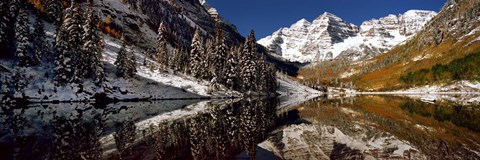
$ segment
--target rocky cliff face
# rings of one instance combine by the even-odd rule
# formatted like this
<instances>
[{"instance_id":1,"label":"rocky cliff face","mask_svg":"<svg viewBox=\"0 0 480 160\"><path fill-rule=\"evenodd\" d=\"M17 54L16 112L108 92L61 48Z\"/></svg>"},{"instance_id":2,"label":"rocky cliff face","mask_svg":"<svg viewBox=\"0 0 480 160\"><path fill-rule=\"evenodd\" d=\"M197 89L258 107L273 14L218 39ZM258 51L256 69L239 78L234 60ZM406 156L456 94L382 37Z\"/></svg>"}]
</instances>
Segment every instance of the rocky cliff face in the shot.
<instances>
[{"instance_id":1,"label":"rocky cliff face","mask_svg":"<svg viewBox=\"0 0 480 160\"><path fill-rule=\"evenodd\" d=\"M451 38L455 40L460 40L467 37L480 33L480 0L449 0L445 5L442 10L439 14L435 19L428 23L423 32L424 32L419 38L421 41L418 46L433 44L438 45L443 42L447 39Z\"/></svg>"},{"instance_id":2,"label":"rocky cliff face","mask_svg":"<svg viewBox=\"0 0 480 160\"><path fill-rule=\"evenodd\" d=\"M230 23L226 20L219 16L215 9L210 6L205 0L167 0L163 1L153 0L144 0L140 1L134 0L124 0L125 4L133 11L138 12L145 16L145 23L150 26L151 30L156 31L160 23L164 22L167 26L168 30L173 34L171 40L172 45L179 45L185 48L189 48L195 27L199 27L211 38L215 33L215 26L218 19L218 24L227 36L226 40L231 43L239 44L244 41L244 37L239 34L235 26ZM136 32L132 32L133 37L138 37ZM128 18L120 17L126 19L130 18L129 16L124 16ZM124 21L119 23L128 23ZM136 19L136 17L131 18Z\"/></svg>"},{"instance_id":3,"label":"rocky cliff face","mask_svg":"<svg viewBox=\"0 0 480 160\"><path fill-rule=\"evenodd\" d=\"M272 35L257 41L261 44L267 47L270 51L291 61L308 62L322 61L337 58L352 60L358 60L372 57L384 52L413 35L425 25L436 13L432 11L410 10L403 14L399 15L389 15L383 18L366 21L359 27L344 21L340 18L330 13L325 13L320 16L311 23L303 19L294 24L289 28L283 28L275 32Z\"/></svg>"}]
</instances>

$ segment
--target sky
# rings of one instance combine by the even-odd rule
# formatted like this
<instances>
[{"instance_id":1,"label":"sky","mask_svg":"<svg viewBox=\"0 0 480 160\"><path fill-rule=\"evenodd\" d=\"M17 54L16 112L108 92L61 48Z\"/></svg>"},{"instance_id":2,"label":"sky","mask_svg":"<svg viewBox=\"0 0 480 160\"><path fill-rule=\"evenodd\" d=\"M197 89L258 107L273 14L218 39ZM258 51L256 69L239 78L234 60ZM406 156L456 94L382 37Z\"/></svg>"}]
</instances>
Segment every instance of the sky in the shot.
<instances>
[{"instance_id":1,"label":"sky","mask_svg":"<svg viewBox=\"0 0 480 160\"><path fill-rule=\"evenodd\" d=\"M346 21L354 24L358 26L364 21L376 18L384 17L390 14L401 14L409 10L413 9L430 10L439 12L447 0L207 0L208 3L218 10L219 14L230 22L234 24L242 35L246 36L251 29L255 30L256 39L260 39L267 36L282 27L287 27L301 19L304 18L311 22L320 15L325 12L329 12L334 14Z\"/></svg>"}]
</instances>

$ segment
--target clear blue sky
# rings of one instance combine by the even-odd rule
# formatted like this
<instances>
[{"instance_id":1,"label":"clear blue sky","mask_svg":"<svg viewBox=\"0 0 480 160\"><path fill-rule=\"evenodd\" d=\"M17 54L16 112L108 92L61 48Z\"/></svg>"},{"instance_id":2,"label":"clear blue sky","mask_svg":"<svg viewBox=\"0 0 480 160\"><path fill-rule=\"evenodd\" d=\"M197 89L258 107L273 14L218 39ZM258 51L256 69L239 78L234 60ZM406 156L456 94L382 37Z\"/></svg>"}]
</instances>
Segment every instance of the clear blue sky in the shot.
<instances>
[{"instance_id":1,"label":"clear blue sky","mask_svg":"<svg viewBox=\"0 0 480 160\"><path fill-rule=\"evenodd\" d=\"M236 26L242 35L247 35L250 29L256 30L256 38L259 39L269 35L280 28L289 26L302 18L312 21L321 14L325 12L330 12L340 17L344 20L359 26L362 22L370 19L383 17L389 14L400 14L412 9L432 10L438 12L443 6L446 0L207 0L207 2L217 9L221 16L225 18Z\"/></svg>"}]
</instances>

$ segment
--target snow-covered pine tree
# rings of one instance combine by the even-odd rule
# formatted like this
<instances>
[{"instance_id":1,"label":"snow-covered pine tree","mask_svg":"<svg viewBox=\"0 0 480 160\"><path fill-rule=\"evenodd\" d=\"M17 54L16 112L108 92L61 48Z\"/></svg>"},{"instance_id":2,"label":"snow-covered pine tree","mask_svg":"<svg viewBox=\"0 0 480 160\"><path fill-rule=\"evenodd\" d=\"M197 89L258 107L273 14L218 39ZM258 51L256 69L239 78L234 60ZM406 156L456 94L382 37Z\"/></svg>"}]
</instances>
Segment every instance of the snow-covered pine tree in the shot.
<instances>
[{"instance_id":1,"label":"snow-covered pine tree","mask_svg":"<svg viewBox=\"0 0 480 160\"><path fill-rule=\"evenodd\" d=\"M58 0L45 0L44 4L43 6L50 22L52 22L56 24L60 24L62 22L62 18L63 6L62 1Z\"/></svg>"},{"instance_id":2,"label":"snow-covered pine tree","mask_svg":"<svg viewBox=\"0 0 480 160\"><path fill-rule=\"evenodd\" d=\"M252 30L249 35L243 49L243 53L241 57L241 69L240 71L241 83L243 86L243 91L255 91L256 86L255 83L257 72L256 56L257 46L254 31Z\"/></svg>"},{"instance_id":3,"label":"snow-covered pine tree","mask_svg":"<svg viewBox=\"0 0 480 160\"><path fill-rule=\"evenodd\" d=\"M15 26L16 49L16 54L19 60L18 65L21 66L27 66L31 64L31 60L28 54L29 39L28 38L29 34L28 17L26 8L22 7L19 12Z\"/></svg>"},{"instance_id":4,"label":"snow-covered pine tree","mask_svg":"<svg viewBox=\"0 0 480 160\"><path fill-rule=\"evenodd\" d=\"M262 92L267 92L268 75L268 71L267 67L268 64L266 63L264 58L263 55L259 55L259 57L257 60L257 66L258 72L259 74L255 77L256 79L257 88L256 86L257 91Z\"/></svg>"},{"instance_id":5,"label":"snow-covered pine tree","mask_svg":"<svg viewBox=\"0 0 480 160\"><path fill-rule=\"evenodd\" d=\"M137 67L136 61L136 57L134 53L132 52L134 51L129 51L128 53L127 51L128 59L128 67L127 72L128 70L129 77L133 77L137 71L136 67Z\"/></svg>"},{"instance_id":6,"label":"snow-covered pine tree","mask_svg":"<svg viewBox=\"0 0 480 160\"><path fill-rule=\"evenodd\" d=\"M83 22L81 10L78 4L72 1L70 9L71 15L65 17L64 23L66 23L66 27L68 35L68 39L69 46L67 51L72 55L72 62L74 74L73 81L77 83L82 82L86 74L86 70L90 67L85 63L89 57L85 56L82 50L82 43L83 45L82 39L83 31L82 24Z\"/></svg>"},{"instance_id":7,"label":"snow-covered pine tree","mask_svg":"<svg viewBox=\"0 0 480 160\"><path fill-rule=\"evenodd\" d=\"M115 64L117 69L116 72L117 76L122 77L128 77L127 71L128 69L128 62L129 64L127 49L126 51L126 46L125 42L122 42L121 47L119 51L115 62L113 63Z\"/></svg>"},{"instance_id":8,"label":"snow-covered pine tree","mask_svg":"<svg viewBox=\"0 0 480 160\"><path fill-rule=\"evenodd\" d=\"M8 14L11 21L15 21L15 17L16 18L18 13L21 8L25 7L24 0L10 0L9 9L10 10Z\"/></svg>"},{"instance_id":9,"label":"snow-covered pine tree","mask_svg":"<svg viewBox=\"0 0 480 160\"><path fill-rule=\"evenodd\" d=\"M61 25L58 29L55 39L55 48L56 52L55 61L55 72L56 74L54 79L58 86L59 85L65 85L65 84L70 82L74 72L72 54L70 46L69 39L70 39L68 30L69 24L67 23L67 19L71 19L73 13L72 8L73 7L69 7L66 11L65 15L63 19L64 19Z\"/></svg>"},{"instance_id":10,"label":"snow-covered pine tree","mask_svg":"<svg viewBox=\"0 0 480 160\"><path fill-rule=\"evenodd\" d=\"M213 64L215 63L214 58L215 57L214 55L215 47L214 42L212 39L208 39L205 45L206 51L203 63L202 64L205 70L204 79L205 79L209 80L213 78L214 66Z\"/></svg>"},{"instance_id":11,"label":"snow-covered pine tree","mask_svg":"<svg viewBox=\"0 0 480 160\"><path fill-rule=\"evenodd\" d=\"M185 50L184 48L183 50L183 48L180 50L181 54L180 68L183 73L188 74L190 73L191 67L190 68L191 64L189 63L190 55L186 48Z\"/></svg>"},{"instance_id":12,"label":"snow-covered pine tree","mask_svg":"<svg viewBox=\"0 0 480 160\"><path fill-rule=\"evenodd\" d=\"M117 68L116 74L120 77L129 78L133 76L135 74L136 70L136 64L135 57L133 53L129 51L127 51L125 42L122 42L122 44L119 52L118 53L116 60L114 64L115 64Z\"/></svg>"},{"instance_id":13,"label":"snow-covered pine tree","mask_svg":"<svg viewBox=\"0 0 480 160\"><path fill-rule=\"evenodd\" d=\"M158 30L157 41L157 61L160 65L160 70L165 71L168 66L168 58L167 39L167 29L164 23L161 23L159 26Z\"/></svg>"},{"instance_id":14,"label":"snow-covered pine tree","mask_svg":"<svg viewBox=\"0 0 480 160\"><path fill-rule=\"evenodd\" d=\"M0 49L2 44L2 43L6 41L7 33L7 28L8 18L7 14L9 10L9 5L7 1L0 1Z\"/></svg>"},{"instance_id":15,"label":"snow-covered pine tree","mask_svg":"<svg viewBox=\"0 0 480 160\"><path fill-rule=\"evenodd\" d=\"M193 37L191 46L190 57L190 61L191 69L190 71L192 75L193 76L198 79L201 79L204 75L204 67L202 64L204 60L202 55L205 53L203 45L202 46L203 41L201 36L201 32L199 28L197 27L195 31L194 37Z\"/></svg>"},{"instance_id":16,"label":"snow-covered pine tree","mask_svg":"<svg viewBox=\"0 0 480 160\"><path fill-rule=\"evenodd\" d=\"M35 24L34 25L33 41L33 45L32 46L34 51L34 55L33 60L35 64L40 64L41 62L42 57L44 57L47 51L47 47L48 47L45 42L45 37L46 37L45 33L43 20L41 19L39 15L37 15Z\"/></svg>"},{"instance_id":17,"label":"snow-covered pine tree","mask_svg":"<svg viewBox=\"0 0 480 160\"><path fill-rule=\"evenodd\" d=\"M85 62L87 67L88 67L87 71L85 75L88 78L92 78L96 84L100 84L104 81L105 77L102 60L102 38L98 28L96 25L98 21L98 17L94 13L94 12L90 3L86 13L86 18L85 22L83 26L84 33L82 38L84 43L83 44L83 48L84 56L86 57Z\"/></svg>"},{"instance_id":18,"label":"snow-covered pine tree","mask_svg":"<svg viewBox=\"0 0 480 160\"><path fill-rule=\"evenodd\" d=\"M225 72L226 85L228 88L233 89L237 89L238 79L239 70L237 53L238 49L234 47L232 47L229 52L227 57L227 61L224 68L225 69L224 74Z\"/></svg>"},{"instance_id":19,"label":"snow-covered pine tree","mask_svg":"<svg viewBox=\"0 0 480 160\"><path fill-rule=\"evenodd\" d=\"M214 67L213 71L215 76L217 76L216 78L219 83L223 84L225 81L225 74L223 73L226 61L226 60L228 49L225 42L225 38L223 35L223 31L217 28L217 31L216 40L214 53L212 54L213 58L213 67Z\"/></svg>"},{"instance_id":20,"label":"snow-covered pine tree","mask_svg":"<svg viewBox=\"0 0 480 160\"><path fill-rule=\"evenodd\" d=\"M170 64L171 65L169 65L174 72L177 72L181 70L180 67L181 69L181 58L182 54L179 48L175 48L171 57Z\"/></svg>"}]
</instances>

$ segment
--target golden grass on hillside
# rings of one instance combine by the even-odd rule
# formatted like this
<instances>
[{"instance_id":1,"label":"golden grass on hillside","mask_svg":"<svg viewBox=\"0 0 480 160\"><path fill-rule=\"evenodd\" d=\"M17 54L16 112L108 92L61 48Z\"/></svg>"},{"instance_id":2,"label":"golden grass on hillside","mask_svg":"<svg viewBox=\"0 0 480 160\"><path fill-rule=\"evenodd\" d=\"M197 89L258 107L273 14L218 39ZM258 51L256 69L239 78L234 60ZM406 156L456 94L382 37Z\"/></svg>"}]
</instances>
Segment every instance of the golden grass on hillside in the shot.
<instances>
[{"instance_id":1,"label":"golden grass on hillside","mask_svg":"<svg viewBox=\"0 0 480 160\"><path fill-rule=\"evenodd\" d=\"M437 46L425 46L418 50L411 52L402 52L395 49L376 58L376 61L380 61L390 54L401 54L405 55L410 59L421 56L427 56L428 58L416 61L408 61L402 64L398 64L380 69L380 70L363 75L354 81L360 89L367 90L386 90L400 88L403 84L398 80L401 76L409 72L414 72L423 69L428 69L437 64L446 64L456 59L462 58L470 54L480 51L480 42L476 42L467 46L466 45L474 39L472 37L466 38L460 42L455 42L452 40L448 40Z\"/></svg>"}]
</instances>

